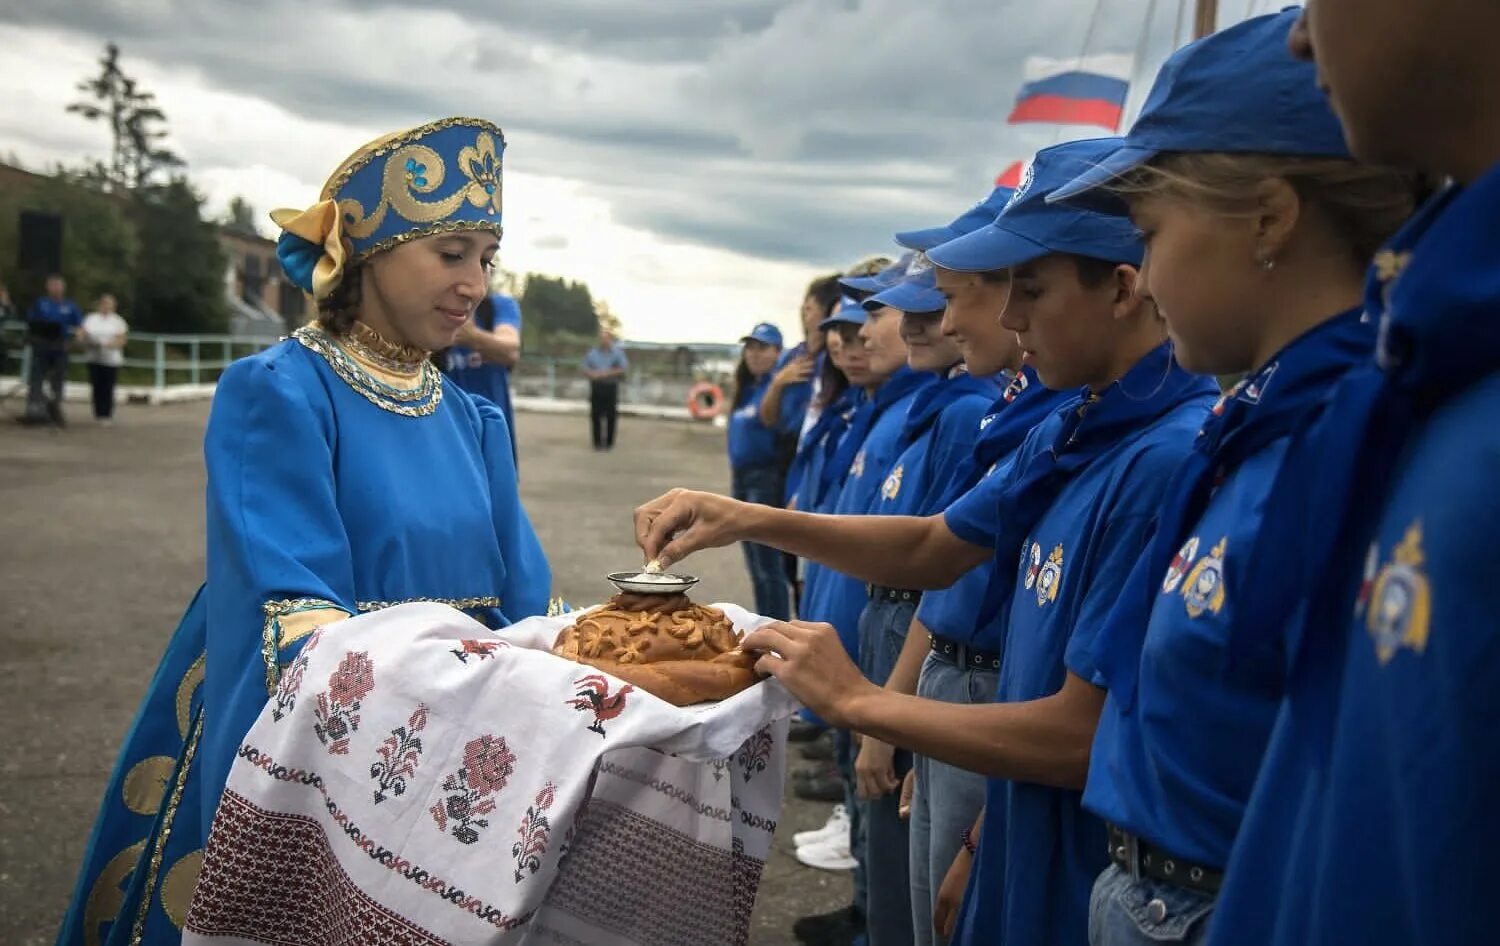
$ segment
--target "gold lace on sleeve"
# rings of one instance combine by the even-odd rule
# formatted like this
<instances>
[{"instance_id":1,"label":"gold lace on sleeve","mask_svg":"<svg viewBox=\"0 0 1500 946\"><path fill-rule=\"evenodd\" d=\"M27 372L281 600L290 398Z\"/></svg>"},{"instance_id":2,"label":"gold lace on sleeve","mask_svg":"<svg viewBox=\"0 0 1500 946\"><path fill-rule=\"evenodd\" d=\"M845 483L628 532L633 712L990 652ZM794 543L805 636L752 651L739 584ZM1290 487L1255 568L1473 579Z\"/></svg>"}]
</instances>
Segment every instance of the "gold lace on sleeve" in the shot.
<instances>
[{"instance_id":1,"label":"gold lace on sleeve","mask_svg":"<svg viewBox=\"0 0 1500 946\"><path fill-rule=\"evenodd\" d=\"M283 649L301 640L323 625L350 617L350 613L332 601L315 598L269 600L263 604L264 615L262 653L266 668L266 683L268 694L275 694L280 674L280 654Z\"/></svg>"}]
</instances>

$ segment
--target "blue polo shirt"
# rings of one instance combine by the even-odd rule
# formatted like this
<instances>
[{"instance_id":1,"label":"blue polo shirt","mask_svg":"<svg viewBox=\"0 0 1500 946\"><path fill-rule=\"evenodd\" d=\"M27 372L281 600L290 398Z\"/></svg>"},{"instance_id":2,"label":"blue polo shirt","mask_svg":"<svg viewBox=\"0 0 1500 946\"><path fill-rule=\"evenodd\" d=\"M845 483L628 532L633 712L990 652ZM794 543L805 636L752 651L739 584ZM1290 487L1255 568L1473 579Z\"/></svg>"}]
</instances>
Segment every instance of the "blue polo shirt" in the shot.
<instances>
[{"instance_id":1,"label":"blue polo shirt","mask_svg":"<svg viewBox=\"0 0 1500 946\"><path fill-rule=\"evenodd\" d=\"M908 410L921 389L938 382L935 376L903 367L876 394L876 409L879 413L856 451L831 510L835 514L869 514L874 508L887 473L898 455ZM833 624L850 655L858 653L858 618L868 598L865 583L842 573L824 570L818 583L815 595L810 596L811 619ZM852 445L846 443L839 452L847 452ZM851 428L851 436L857 436L857 429Z\"/></svg>"},{"instance_id":2,"label":"blue polo shirt","mask_svg":"<svg viewBox=\"0 0 1500 946\"><path fill-rule=\"evenodd\" d=\"M798 510L815 513L831 513L838 500L841 484L835 481L826 493L819 495L817 485L821 483L825 466L831 461L847 430L847 422L865 398L862 390L852 388L845 391L827 410L826 414L801 447L797 464L803 471L800 487L792 498ZM824 567L810 559L804 561L802 598L798 603L798 616L804 620L824 620L816 614L821 601L817 588L827 573Z\"/></svg>"},{"instance_id":3,"label":"blue polo shirt","mask_svg":"<svg viewBox=\"0 0 1500 946\"><path fill-rule=\"evenodd\" d=\"M777 431L763 425L759 415L761 404L770 387L771 377L769 373L757 379L743 403L731 412L728 425L727 443L730 466L735 470L757 468L777 465L780 459Z\"/></svg>"},{"instance_id":4,"label":"blue polo shirt","mask_svg":"<svg viewBox=\"0 0 1500 946\"><path fill-rule=\"evenodd\" d=\"M1288 637L1289 687L1230 864L1209 941L1224 946L1331 946L1337 944L1464 946L1495 942L1495 858L1500 846L1500 735L1500 560L1493 540L1500 527L1500 424L1500 236L1493 225L1500 208L1499 166L1468 188L1450 190L1398 236L1384 262L1403 273L1375 291L1370 311L1386 320L1382 353L1395 410L1371 416L1375 448L1333 486L1357 491L1377 463L1391 485L1368 506L1355 505L1336 559L1313 577L1304 605L1315 616L1338 615L1335 626L1311 621ZM1316 436L1320 445L1339 444L1349 425L1334 423L1337 402ZM1404 426L1394 444L1387 435L1393 414ZM1356 393L1369 375L1346 387Z\"/></svg>"},{"instance_id":5,"label":"blue polo shirt","mask_svg":"<svg viewBox=\"0 0 1500 946\"><path fill-rule=\"evenodd\" d=\"M500 408L514 436L515 426L509 381L509 369L502 365L484 362L478 352L462 346L455 346L448 350L444 373L467 392L487 399ZM500 325L512 326L519 333L522 328L522 314L519 304L513 297L500 293L492 293L489 297L489 306L481 306L474 318L480 328L492 332Z\"/></svg>"},{"instance_id":6,"label":"blue polo shirt","mask_svg":"<svg viewBox=\"0 0 1500 946\"><path fill-rule=\"evenodd\" d=\"M1141 655L1136 704L1127 713L1114 698L1108 698L1096 733L1084 803L1089 810L1179 857L1222 870L1227 862L1278 708L1283 686L1283 660L1278 649L1263 649L1239 664L1233 676L1224 673L1226 647L1236 608L1236 595L1245 591L1246 555L1259 531L1263 506L1286 452L1287 439L1280 439L1246 460L1219 488L1159 583Z\"/></svg>"},{"instance_id":7,"label":"blue polo shirt","mask_svg":"<svg viewBox=\"0 0 1500 946\"><path fill-rule=\"evenodd\" d=\"M812 394L812 380L783 387L779 410L778 432L795 438L800 435L803 421L810 403ZM778 357L772 372L773 376L793 360L805 354L807 347L805 341L785 351ZM821 367L822 352L814 369Z\"/></svg>"},{"instance_id":8,"label":"blue polo shirt","mask_svg":"<svg viewBox=\"0 0 1500 946\"><path fill-rule=\"evenodd\" d=\"M912 402L901 438L906 447L893 461L870 512L882 515L928 516L938 512L952 472L972 450L978 424L1001 391L994 380L961 372L951 377L941 378L920 392Z\"/></svg>"},{"instance_id":9,"label":"blue polo shirt","mask_svg":"<svg viewBox=\"0 0 1500 946\"><path fill-rule=\"evenodd\" d=\"M52 323L60 326L63 335L71 335L72 331L81 326L83 321L83 314L77 305L70 299L55 300L46 295L34 301L27 313L26 319L30 322Z\"/></svg>"},{"instance_id":10,"label":"blue polo shirt","mask_svg":"<svg viewBox=\"0 0 1500 946\"><path fill-rule=\"evenodd\" d=\"M998 528L996 517L999 488L1004 484L1016 450L1033 428L1075 395L1071 392L1051 391L1027 376L1017 390L995 401L969 436L970 443L997 432L1002 417L1011 430L1003 433L1004 445L1015 444L980 471L978 462L960 463L946 495L959 497L944 513L946 525L956 534L975 545L989 545ZM948 588L925 593L916 616L931 633L992 654L1000 651L1003 641L1003 623L999 616L989 621L979 620L986 591L996 571L992 558L967 572ZM975 470L979 479L968 482Z\"/></svg>"},{"instance_id":11,"label":"blue polo shirt","mask_svg":"<svg viewBox=\"0 0 1500 946\"><path fill-rule=\"evenodd\" d=\"M1010 579L1016 586L1005 620L1004 653L996 696L999 702L1030 702L1059 692L1069 671L1089 681L1097 679L1090 648L1093 631L1104 621L1135 563L1146 548L1165 485L1188 452L1214 398L1207 392L1184 401L1113 445L1064 486L1029 533ZM1057 946L1087 943L1089 895L1095 880L1107 863L1104 822L1081 808L1082 792L1023 782L988 779L981 844L971 871L954 945ZM1068 411L1053 414L1033 432L1016 456L1017 470L1034 451L1050 449Z\"/></svg>"}]
</instances>

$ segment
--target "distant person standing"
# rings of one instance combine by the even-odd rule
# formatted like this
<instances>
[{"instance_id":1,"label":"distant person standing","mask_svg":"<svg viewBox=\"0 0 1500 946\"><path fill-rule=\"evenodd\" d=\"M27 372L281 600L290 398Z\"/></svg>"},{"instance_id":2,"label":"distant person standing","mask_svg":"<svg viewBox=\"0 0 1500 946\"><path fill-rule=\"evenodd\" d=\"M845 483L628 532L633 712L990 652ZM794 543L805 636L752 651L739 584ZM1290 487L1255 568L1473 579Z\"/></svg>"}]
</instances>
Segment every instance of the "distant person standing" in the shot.
<instances>
[{"instance_id":1,"label":"distant person standing","mask_svg":"<svg viewBox=\"0 0 1500 946\"><path fill-rule=\"evenodd\" d=\"M92 394L93 413L96 421L104 427L112 424L115 388L119 371L123 363L123 352L128 336L128 323L116 310L116 298L109 293L99 297L96 310L83 319L81 330L87 353L86 357Z\"/></svg>"},{"instance_id":2,"label":"distant person standing","mask_svg":"<svg viewBox=\"0 0 1500 946\"><path fill-rule=\"evenodd\" d=\"M446 375L468 393L486 398L500 408L512 433L512 449L516 450L515 423L509 383L509 371L519 360L521 348L522 312L516 299L503 293L491 292L477 307L473 317L458 333L455 346L447 350L441 364Z\"/></svg>"},{"instance_id":3,"label":"distant person standing","mask_svg":"<svg viewBox=\"0 0 1500 946\"><path fill-rule=\"evenodd\" d=\"M629 365L623 350L617 346L614 335L609 330L600 330L597 345L587 352L583 359L582 372L590 380L591 427L594 450L608 450L613 448L617 429L619 389L621 380L626 376Z\"/></svg>"},{"instance_id":4,"label":"distant person standing","mask_svg":"<svg viewBox=\"0 0 1500 946\"><path fill-rule=\"evenodd\" d=\"M31 361L25 422L35 424L49 421L58 427L66 426L62 407L63 388L67 369L68 344L78 337L84 316L77 305L65 297L66 283L61 275L53 274L46 279L46 294L34 302L26 315L28 344L31 350Z\"/></svg>"}]
</instances>

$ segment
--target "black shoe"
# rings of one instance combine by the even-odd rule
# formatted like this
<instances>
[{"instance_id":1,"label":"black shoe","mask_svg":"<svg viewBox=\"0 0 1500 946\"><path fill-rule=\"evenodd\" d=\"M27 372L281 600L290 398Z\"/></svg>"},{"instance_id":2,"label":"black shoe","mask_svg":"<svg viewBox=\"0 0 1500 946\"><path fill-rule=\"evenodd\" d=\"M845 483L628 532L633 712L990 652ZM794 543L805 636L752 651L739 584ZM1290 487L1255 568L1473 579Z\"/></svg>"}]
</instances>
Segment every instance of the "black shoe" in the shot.
<instances>
[{"instance_id":1,"label":"black shoe","mask_svg":"<svg viewBox=\"0 0 1500 946\"><path fill-rule=\"evenodd\" d=\"M793 924L793 933L800 943L815 946L848 946L865 931L865 923L862 913L854 905L828 913L800 918Z\"/></svg>"},{"instance_id":2,"label":"black shoe","mask_svg":"<svg viewBox=\"0 0 1500 946\"><path fill-rule=\"evenodd\" d=\"M821 736L807 743L801 748L800 753L803 758L810 761L827 762L833 760L835 752L834 740L830 731Z\"/></svg>"},{"instance_id":3,"label":"black shoe","mask_svg":"<svg viewBox=\"0 0 1500 946\"><path fill-rule=\"evenodd\" d=\"M793 792L799 798L816 801L837 802L845 800L845 791L843 781L835 769L816 771L804 774L799 772L794 777Z\"/></svg>"},{"instance_id":4,"label":"black shoe","mask_svg":"<svg viewBox=\"0 0 1500 946\"><path fill-rule=\"evenodd\" d=\"M827 728L813 724L800 717L793 717L790 723L788 738L789 742L806 742L811 741L827 731Z\"/></svg>"}]
</instances>

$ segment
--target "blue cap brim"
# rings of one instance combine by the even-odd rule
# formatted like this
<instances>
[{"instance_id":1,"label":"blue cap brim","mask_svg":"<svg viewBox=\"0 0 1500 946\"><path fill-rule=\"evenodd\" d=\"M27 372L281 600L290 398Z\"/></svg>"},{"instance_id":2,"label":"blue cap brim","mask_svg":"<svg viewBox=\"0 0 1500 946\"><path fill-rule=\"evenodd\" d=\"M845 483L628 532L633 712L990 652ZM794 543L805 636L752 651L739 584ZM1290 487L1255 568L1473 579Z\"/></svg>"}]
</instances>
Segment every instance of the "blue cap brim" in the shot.
<instances>
[{"instance_id":1,"label":"blue cap brim","mask_svg":"<svg viewBox=\"0 0 1500 946\"><path fill-rule=\"evenodd\" d=\"M1128 204L1106 188L1108 184L1125 174L1146 164L1160 153L1157 149L1122 146L1080 175L1047 196L1047 204L1058 204L1115 216L1128 216Z\"/></svg>"},{"instance_id":2,"label":"blue cap brim","mask_svg":"<svg viewBox=\"0 0 1500 946\"><path fill-rule=\"evenodd\" d=\"M937 289L921 286L911 282L903 282L866 300L862 305L868 310L887 306L905 313L925 313L942 311L946 306L946 297Z\"/></svg>"},{"instance_id":3,"label":"blue cap brim","mask_svg":"<svg viewBox=\"0 0 1500 946\"><path fill-rule=\"evenodd\" d=\"M954 272L979 273L1009 268L1033 261L1054 252L1042 244L1021 235L992 224L984 227L927 251L927 257L935 265Z\"/></svg>"},{"instance_id":4,"label":"blue cap brim","mask_svg":"<svg viewBox=\"0 0 1500 946\"><path fill-rule=\"evenodd\" d=\"M861 292L876 292L887 287L875 276L853 276L849 277L839 277L839 283L845 288Z\"/></svg>"},{"instance_id":5,"label":"blue cap brim","mask_svg":"<svg viewBox=\"0 0 1500 946\"><path fill-rule=\"evenodd\" d=\"M818 331L824 331L842 324L861 326L867 322L867 312L862 308L851 311L842 311L821 321L818 326Z\"/></svg>"},{"instance_id":6,"label":"blue cap brim","mask_svg":"<svg viewBox=\"0 0 1500 946\"><path fill-rule=\"evenodd\" d=\"M906 248L918 251L925 251L957 238L963 234L949 226L940 227L896 233L894 239L896 243Z\"/></svg>"}]
</instances>

